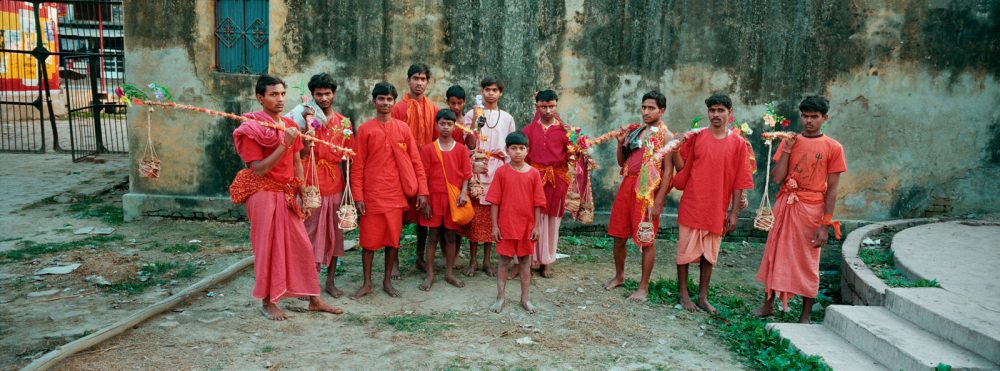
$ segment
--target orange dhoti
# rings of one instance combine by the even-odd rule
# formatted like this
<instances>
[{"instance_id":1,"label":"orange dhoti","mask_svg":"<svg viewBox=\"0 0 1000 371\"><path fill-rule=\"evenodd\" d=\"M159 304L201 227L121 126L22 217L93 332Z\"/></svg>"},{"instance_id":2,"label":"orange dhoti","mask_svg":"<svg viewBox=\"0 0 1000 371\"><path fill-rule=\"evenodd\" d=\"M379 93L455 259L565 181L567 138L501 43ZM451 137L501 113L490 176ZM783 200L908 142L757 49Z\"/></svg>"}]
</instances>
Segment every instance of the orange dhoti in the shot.
<instances>
[{"instance_id":1,"label":"orange dhoti","mask_svg":"<svg viewBox=\"0 0 1000 371\"><path fill-rule=\"evenodd\" d=\"M401 233L404 209L402 208L376 214L370 212L360 216L359 221L359 245L366 250L378 250L386 247L399 248L399 241Z\"/></svg>"},{"instance_id":2,"label":"orange dhoti","mask_svg":"<svg viewBox=\"0 0 1000 371\"><path fill-rule=\"evenodd\" d=\"M337 193L332 195L322 197L321 206L313 211L305 221L305 226L312 245L316 263L328 265L334 257L344 257L344 240L343 231L338 227L339 219L337 212L341 204L342 194Z\"/></svg>"},{"instance_id":3,"label":"orange dhoti","mask_svg":"<svg viewBox=\"0 0 1000 371\"><path fill-rule=\"evenodd\" d=\"M821 249L813 246L813 234L821 225L825 206L821 203L810 203L798 201L794 194L783 192L778 195L774 208L774 224L768 235L764 253L756 278L765 285L765 291L769 298L776 293L785 308L789 299L795 295L811 298L817 297L819 283L819 265Z\"/></svg>"},{"instance_id":4,"label":"orange dhoti","mask_svg":"<svg viewBox=\"0 0 1000 371\"><path fill-rule=\"evenodd\" d=\"M492 243L492 234L491 205L483 205L477 200L472 200L474 211L474 217L471 222L463 226L460 230L460 234L474 243Z\"/></svg>"},{"instance_id":5,"label":"orange dhoti","mask_svg":"<svg viewBox=\"0 0 1000 371\"><path fill-rule=\"evenodd\" d=\"M607 234L613 237L624 238L626 239L631 238L636 245L641 246L648 246L653 244L644 244L639 242L636 234L639 225L645 217L645 213L648 211L645 203L636 197L635 189L635 185L638 179L638 175L628 175L623 179L612 206L611 214L608 226L608 230ZM649 218L652 222L654 235L658 232L660 219L658 215L654 215Z\"/></svg>"},{"instance_id":6,"label":"orange dhoti","mask_svg":"<svg viewBox=\"0 0 1000 371\"><path fill-rule=\"evenodd\" d=\"M676 260L676 265L684 265L700 261L703 256L710 264L715 265L716 263L722 239L721 235L712 233L707 230L692 228L679 223L678 246L678 250Z\"/></svg>"},{"instance_id":7,"label":"orange dhoti","mask_svg":"<svg viewBox=\"0 0 1000 371\"><path fill-rule=\"evenodd\" d=\"M274 304L284 297L318 296L320 291L311 244L302 221L288 205L285 193L260 190L246 199L246 209L250 224L250 240L253 251L255 280L252 296L259 300L268 300Z\"/></svg>"}]
</instances>

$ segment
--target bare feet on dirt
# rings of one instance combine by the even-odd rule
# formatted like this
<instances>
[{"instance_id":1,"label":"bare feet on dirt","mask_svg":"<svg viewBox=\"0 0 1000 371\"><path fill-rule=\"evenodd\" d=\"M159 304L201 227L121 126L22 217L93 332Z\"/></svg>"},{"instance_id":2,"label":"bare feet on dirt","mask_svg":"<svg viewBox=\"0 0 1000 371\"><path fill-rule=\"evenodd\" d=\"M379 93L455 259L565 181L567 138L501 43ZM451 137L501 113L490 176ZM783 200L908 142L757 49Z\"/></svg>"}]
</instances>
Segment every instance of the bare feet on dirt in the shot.
<instances>
[{"instance_id":1,"label":"bare feet on dirt","mask_svg":"<svg viewBox=\"0 0 1000 371\"><path fill-rule=\"evenodd\" d=\"M708 300L698 300L697 305L698 308L700 308L706 312L710 314L717 314L718 310L713 306L706 301Z\"/></svg>"},{"instance_id":2,"label":"bare feet on dirt","mask_svg":"<svg viewBox=\"0 0 1000 371\"><path fill-rule=\"evenodd\" d=\"M449 275L445 277L445 281L454 286L455 287L461 288L465 286L464 282L453 276Z\"/></svg>"},{"instance_id":3,"label":"bare feet on dirt","mask_svg":"<svg viewBox=\"0 0 1000 371\"><path fill-rule=\"evenodd\" d=\"M529 301L523 301L522 300L521 305L524 310L530 314L533 314L537 312L537 308Z\"/></svg>"},{"instance_id":4,"label":"bare feet on dirt","mask_svg":"<svg viewBox=\"0 0 1000 371\"><path fill-rule=\"evenodd\" d=\"M355 300L359 299L373 292L369 285L365 285L358 289L350 298L350 299Z\"/></svg>"},{"instance_id":5,"label":"bare feet on dirt","mask_svg":"<svg viewBox=\"0 0 1000 371\"><path fill-rule=\"evenodd\" d=\"M287 319L287 316L276 304L265 301L262 304L261 313L267 318L271 320L278 321L283 321Z\"/></svg>"},{"instance_id":6,"label":"bare feet on dirt","mask_svg":"<svg viewBox=\"0 0 1000 371\"><path fill-rule=\"evenodd\" d=\"M423 291L430 291L433 285L434 278L432 277L428 277L419 285L419 289Z\"/></svg>"},{"instance_id":7,"label":"bare feet on dirt","mask_svg":"<svg viewBox=\"0 0 1000 371\"><path fill-rule=\"evenodd\" d=\"M647 300L648 294L646 290L638 289L636 291L627 298L627 300L635 302L646 302Z\"/></svg>"},{"instance_id":8,"label":"bare feet on dirt","mask_svg":"<svg viewBox=\"0 0 1000 371\"><path fill-rule=\"evenodd\" d=\"M606 282L603 286L604 289L609 291L613 289L623 285L624 281L624 279L619 277L615 277Z\"/></svg>"},{"instance_id":9,"label":"bare feet on dirt","mask_svg":"<svg viewBox=\"0 0 1000 371\"><path fill-rule=\"evenodd\" d=\"M499 298L501 299L497 299L497 301L489 307L490 311L495 313L499 313L502 311L504 304L504 298Z\"/></svg>"},{"instance_id":10,"label":"bare feet on dirt","mask_svg":"<svg viewBox=\"0 0 1000 371\"><path fill-rule=\"evenodd\" d=\"M343 296L344 295L343 291L339 290L336 286L331 285L327 285L324 291L328 293L331 297L335 298L339 298Z\"/></svg>"},{"instance_id":11,"label":"bare feet on dirt","mask_svg":"<svg viewBox=\"0 0 1000 371\"><path fill-rule=\"evenodd\" d=\"M755 309L750 312L750 315L754 317L761 318L772 316L774 313L773 305L771 306L762 305L762 306Z\"/></svg>"},{"instance_id":12,"label":"bare feet on dirt","mask_svg":"<svg viewBox=\"0 0 1000 371\"><path fill-rule=\"evenodd\" d=\"M308 308L309 311L323 312L327 313L336 314L341 314L343 311L339 308L328 304L323 301L318 296L314 296L309 298L310 302Z\"/></svg>"},{"instance_id":13,"label":"bare feet on dirt","mask_svg":"<svg viewBox=\"0 0 1000 371\"><path fill-rule=\"evenodd\" d=\"M400 272L398 266L399 265L393 267L390 277L393 280L400 280L401 278Z\"/></svg>"},{"instance_id":14,"label":"bare feet on dirt","mask_svg":"<svg viewBox=\"0 0 1000 371\"><path fill-rule=\"evenodd\" d=\"M475 264L471 264L464 272L464 276L471 277L475 275L478 268L479 267Z\"/></svg>"},{"instance_id":15,"label":"bare feet on dirt","mask_svg":"<svg viewBox=\"0 0 1000 371\"><path fill-rule=\"evenodd\" d=\"M541 276L545 278L552 278L554 274L553 273L551 269L551 265L549 264L547 265L543 265L541 268Z\"/></svg>"},{"instance_id":16,"label":"bare feet on dirt","mask_svg":"<svg viewBox=\"0 0 1000 371\"><path fill-rule=\"evenodd\" d=\"M688 311L691 312L696 312L698 311L698 307L689 299L691 298L686 298L682 297L679 301L683 308Z\"/></svg>"},{"instance_id":17,"label":"bare feet on dirt","mask_svg":"<svg viewBox=\"0 0 1000 371\"><path fill-rule=\"evenodd\" d=\"M496 277L496 272L495 268L491 265L488 265L483 268L483 273L484 271L486 275L490 277Z\"/></svg>"},{"instance_id":18,"label":"bare feet on dirt","mask_svg":"<svg viewBox=\"0 0 1000 371\"><path fill-rule=\"evenodd\" d=\"M389 295L391 297L400 297L400 292L391 285L391 283L384 283L383 286L383 291Z\"/></svg>"}]
</instances>

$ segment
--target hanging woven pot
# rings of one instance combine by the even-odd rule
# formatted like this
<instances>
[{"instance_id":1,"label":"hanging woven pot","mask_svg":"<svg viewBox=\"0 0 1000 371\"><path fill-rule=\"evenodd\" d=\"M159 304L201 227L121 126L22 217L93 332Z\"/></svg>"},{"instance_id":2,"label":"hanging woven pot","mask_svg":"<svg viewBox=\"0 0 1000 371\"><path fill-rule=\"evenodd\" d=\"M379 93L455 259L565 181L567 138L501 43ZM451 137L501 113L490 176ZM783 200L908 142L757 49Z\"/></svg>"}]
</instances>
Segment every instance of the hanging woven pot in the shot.
<instances>
[{"instance_id":1,"label":"hanging woven pot","mask_svg":"<svg viewBox=\"0 0 1000 371\"><path fill-rule=\"evenodd\" d=\"M139 166L139 170L140 176L151 179L157 179L159 176L159 172L161 167L161 163L156 154L153 143L151 133L151 113L154 109L150 107L147 111L147 142L143 152L143 156L140 161Z\"/></svg>"}]
</instances>

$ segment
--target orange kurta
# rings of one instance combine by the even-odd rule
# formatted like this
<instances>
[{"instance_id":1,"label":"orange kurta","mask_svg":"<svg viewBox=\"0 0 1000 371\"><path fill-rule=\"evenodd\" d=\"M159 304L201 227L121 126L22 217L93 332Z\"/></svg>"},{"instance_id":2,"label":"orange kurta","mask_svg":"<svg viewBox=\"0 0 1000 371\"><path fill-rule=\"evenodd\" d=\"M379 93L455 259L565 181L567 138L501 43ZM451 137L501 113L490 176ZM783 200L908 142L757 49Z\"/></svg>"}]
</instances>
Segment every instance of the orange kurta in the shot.
<instances>
[{"instance_id":1,"label":"orange kurta","mask_svg":"<svg viewBox=\"0 0 1000 371\"><path fill-rule=\"evenodd\" d=\"M819 282L819 264L821 249L813 246L813 234L821 227L825 208L828 174L846 172L846 164L841 144L825 135L814 138L799 136L789 155L788 174L775 202L774 211L775 222L769 233L763 256L756 279L764 284L767 295L777 294L785 308L789 299L795 295L812 298L817 297ZM773 160L777 161L785 147L782 141Z\"/></svg>"},{"instance_id":2,"label":"orange kurta","mask_svg":"<svg viewBox=\"0 0 1000 371\"><path fill-rule=\"evenodd\" d=\"M365 248L373 249L385 246L397 247L401 225L391 225L397 220L401 220L402 211L409 206L403 190L401 169L394 154L394 146L404 151L407 155L407 160L412 166L417 184L417 195L428 195L425 172L422 164L417 146L406 124L400 120L392 119L387 122L381 122L376 118L362 124L357 130L354 148L356 154L351 166L350 187L356 202L364 202L366 214L360 218L360 245ZM375 217L380 214L388 214L381 217Z\"/></svg>"}]
</instances>

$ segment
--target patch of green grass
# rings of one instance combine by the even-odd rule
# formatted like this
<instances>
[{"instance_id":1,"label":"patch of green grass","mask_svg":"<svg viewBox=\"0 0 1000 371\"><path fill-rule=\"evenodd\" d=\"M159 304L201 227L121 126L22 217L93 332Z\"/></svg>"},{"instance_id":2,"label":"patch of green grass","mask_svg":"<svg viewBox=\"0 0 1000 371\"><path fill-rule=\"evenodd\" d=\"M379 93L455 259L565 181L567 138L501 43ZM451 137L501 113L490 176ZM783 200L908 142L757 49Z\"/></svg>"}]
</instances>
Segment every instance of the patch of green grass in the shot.
<instances>
[{"instance_id":1,"label":"patch of green grass","mask_svg":"<svg viewBox=\"0 0 1000 371\"><path fill-rule=\"evenodd\" d=\"M166 247L162 249L163 252L176 254L187 253L195 253L200 251L201 247L196 244L174 244L174 245Z\"/></svg>"},{"instance_id":2,"label":"patch of green grass","mask_svg":"<svg viewBox=\"0 0 1000 371\"><path fill-rule=\"evenodd\" d=\"M593 245L595 248L606 249L610 249L613 247L614 243L613 238L609 237L600 237L595 240Z\"/></svg>"},{"instance_id":3,"label":"patch of green grass","mask_svg":"<svg viewBox=\"0 0 1000 371\"><path fill-rule=\"evenodd\" d=\"M270 345L264 345L260 350L261 353L269 353L275 350L274 346Z\"/></svg>"},{"instance_id":4,"label":"patch of green grass","mask_svg":"<svg viewBox=\"0 0 1000 371\"><path fill-rule=\"evenodd\" d=\"M38 243L30 240L22 241L17 244L19 248L10 251L0 252L0 263L6 263L31 259L44 255L74 250L89 246L93 246L96 248L103 248L111 243L123 240L125 238L120 235L94 235L75 241L48 243Z\"/></svg>"},{"instance_id":5,"label":"patch of green grass","mask_svg":"<svg viewBox=\"0 0 1000 371\"><path fill-rule=\"evenodd\" d=\"M741 362L749 368L767 370L777 369L814 370L831 370L820 357L803 355L792 348L788 341L783 339L775 332L766 329L766 322L748 314L757 305L744 299L759 295L759 289L736 286L726 286L714 285L709 288L709 300L719 312L707 322L712 325L720 338L725 341L730 350L737 354ZM677 301L678 283L671 279L656 279L649 283L648 303L674 305ZM777 321L794 321L798 310L787 313L776 311ZM688 286L689 294L694 298L698 289L696 284L689 279ZM633 290L638 286L635 280L627 280L625 284L626 289Z\"/></svg>"},{"instance_id":6,"label":"patch of green grass","mask_svg":"<svg viewBox=\"0 0 1000 371\"><path fill-rule=\"evenodd\" d=\"M349 314L345 314L341 317L343 321L356 325L366 325L370 323L370 319L371 318L352 313L347 313Z\"/></svg>"},{"instance_id":7,"label":"patch of green grass","mask_svg":"<svg viewBox=\"0 0 1000 371\"><path fill-rule=\"evenodd\" d=\"M183 279L193 277L199 269L195 264L189 262L182 264L174 262L155 262L157 263L144 264L142 268L135 277L130 278L122 282L116 283L108 286L108 290L112 292L121 293L129 295L140 294L149 288L166 284L172 279Z\"/></svg>"},{"instance_id":8,"label":"patch of green grass","mask_svg":"<svg viewBox=\"0 0 1000 371\"><path fill-rule=\"evenodd\" d=\"M940 287L939 283L933 279L929 280L923 279L911 279L905 275L902 271L895 267L894 254L891 248L891 235L887 236L883 234L880 237L884 246L862 246L858 254L862 261L872 270L874 274L885 282L889 287Z\"/></svg>"},{"instance_id":9,"label":"patch of green grass","mask_svg":"<svg viewBox=\"0 0 1000 371\"><path fill-rule=\"evenodd\" d=\"M55 201L55 196L52 196L36 201L21 208L21 210L28 210L44 206L53 205L59 203Z\"/></svg>"},{"instance_id":10,"label":"patch of green grass","mask_svg":"<svg viewBox=\"0 0 1000 371\"><path fill-rule=\"evenodd\" d=\"M75 213L73 217L78 219L89 218L99 218L106 223L113 225L121 225L124 221L122 207L104 202L100 197L86 197L80 199L76 202L71 204L67 207L67 211Z\"/></svg>"},{"instance_id":11,"label":"patch of green grass","mask_svg":"<svg viewBox=\"0 0 1000 371\"><path fill-rule=\"evenodd\" d=\"M382 324L386 325L400 332L421 333L431 335L456 327L454 324L441 322L441 318L425 315L398 315L386 317L382 320Z\"/></svg>"}]
</instances>

